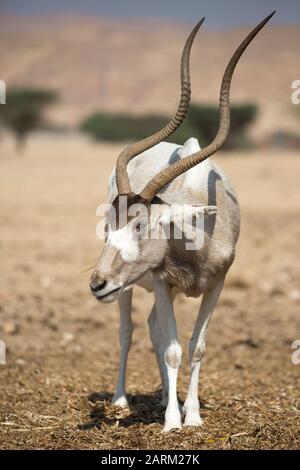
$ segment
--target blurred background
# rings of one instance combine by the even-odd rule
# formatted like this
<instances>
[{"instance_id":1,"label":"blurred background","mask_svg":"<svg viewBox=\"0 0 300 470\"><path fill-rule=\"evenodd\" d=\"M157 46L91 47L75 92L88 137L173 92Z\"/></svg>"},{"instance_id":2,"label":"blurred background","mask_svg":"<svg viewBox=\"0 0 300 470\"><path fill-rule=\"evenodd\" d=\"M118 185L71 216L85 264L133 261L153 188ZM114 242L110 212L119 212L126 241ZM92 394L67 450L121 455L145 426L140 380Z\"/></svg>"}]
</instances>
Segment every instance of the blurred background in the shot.
<instances>
[{"instance_id":1,"label":"blurred background","mask_svg":"<svg viewBox=\"0 0 300 470\"><path fill-rule=\"evenodd\" d=\"M139 1L69 0L2 0L0 4L0 79L6 83L6 104L0 104L0 337L7 345L7 366L1 366L0 448L299 448L300 367L291 362L292 342L300 337L300 269L299 265L300 221L299 185L300 171L300 104L292 103L292 82L299 80L300 8L297 0L272 0L245 2L234 0ZM127 142L148 135L162 126L175 111L179 96L179 69L182 47L192 27L204 15L206 20L194 41L191 57L192 105L186 123L169 139L182 144L189 136L197 137L202 147L212 139L217 128L219 89L223 72L233 52L250 30L275 8L277 13L245 52L235 71L231 89L232 113L231 132L225 148L214 157L233 181L241 204L242 228L235 261L210 327L200 391L205 426L201 431L185 430L168 438L160 433L161 411L157 412L159 379L146 327L146 319L152 304L152 296L137 288L134 306L135 336L129 362L128 385L132 408L128 415L116 414L109 406L118 368L118 313L116 304L99 305L89 293L89 268L95 264L103 242L96 238L96 206L106 200L107 181L118 155ZM200 300L179 298L175 306L184 353ZM179 395L184 399L188 374L186 354L179 380Z\"/></svg>"},{"instance_id":2,"label":"blurred background","mask_svg":"<svg viewBox=\"0 0 300 470\"><path fill-rule=\"evenodd\" d=\"M299 111L291 102L291 83L297 79L300 32L299 27L300 15L298 2L290 0L283 4L279 1L255 2L245 5L233 0L227 2L225 13L220 2L198 1L178 2L170 1L145 3L132 0L111 2L97 1L5 1L1 2L1 31L0 35L1 77L8 86L8 106L1 108L2 124L17 132L21 141L29 131L45 125L49 130L69 131L79 129L95 138L110 141L123 141L149 133L164 123L174 110L178 100L180 55L187 34L198 19L204 16L208 17L193 46L192 59L192 89L193 106L187 122L174 138L182 142L190 135L198 135L204 144L212 137L217 124L217 107L220 82L228 60L247 31L271 11L278 7L278 11L265 31L261 33L240 63L232 86L233 124L227 148L257 145L299 147ZM23 130L20 116L16 116L18 106L25 112ZM45 110L43 122L37 117L37 107ZM44 91L44 96L31 96L38 91ZM21 89L22 93L15 95L16 88ZM28 101L27 113L23 110Z\"/></svg>"}]
</instances>

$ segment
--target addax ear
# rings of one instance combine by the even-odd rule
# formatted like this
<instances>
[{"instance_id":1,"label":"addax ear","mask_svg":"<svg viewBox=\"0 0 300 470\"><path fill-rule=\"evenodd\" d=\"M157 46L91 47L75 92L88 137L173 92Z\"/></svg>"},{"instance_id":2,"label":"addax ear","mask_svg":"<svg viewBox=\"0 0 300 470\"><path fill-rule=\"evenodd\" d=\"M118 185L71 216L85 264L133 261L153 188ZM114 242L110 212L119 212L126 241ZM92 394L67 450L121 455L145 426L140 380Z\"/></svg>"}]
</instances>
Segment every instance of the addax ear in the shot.
<instances>
[{"instance_id":1,"label":"addax ear","mask_svg":"<svg viewBox=\"0 0 300 470\"><path fill-rule=\"evenodd\" d=\"M172 204L174 205L164 207L164 209L160 215L158 221L162 224L169 224L171 221L175 223L179 223L183 221L188 219L192 219L193 216L197 216L199 214L208 215L217 214L217 206L213 205L208 205L208 206L196 204L186 204L182 205Z\"/></svg>"},{"instance_id":2,"label":"addax ear","mask_svg":"<svg viewBox=\"0 0 300 470\"><path fill-rule=\"evenodd\" d=\"M216 214L217 212L217 206L213 205L204 206L200 205L194 205L190 207L192 207L195 213L204 213L205 215L209 215Z\"/></svg>"}]
</instances>

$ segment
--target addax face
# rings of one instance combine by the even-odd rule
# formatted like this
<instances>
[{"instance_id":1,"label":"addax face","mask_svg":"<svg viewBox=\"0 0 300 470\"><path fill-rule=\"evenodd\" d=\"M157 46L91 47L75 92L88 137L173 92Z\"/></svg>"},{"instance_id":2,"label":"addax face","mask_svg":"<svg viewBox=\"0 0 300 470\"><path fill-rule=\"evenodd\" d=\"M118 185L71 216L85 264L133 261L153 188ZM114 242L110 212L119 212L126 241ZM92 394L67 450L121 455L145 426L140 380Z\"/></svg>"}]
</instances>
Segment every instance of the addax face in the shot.
<instances>
[{"instance_id":1,"label":"addax face","mask_svg":"<svg viewBox=\"0 0 300 470\"><path fill-rule=\"evenodd\" d=\"M146 203L134 197L132 200L128 200L126 206L120 209L119 196L114 202L107 216L106 237L106 242L91 278L90 287L93 294L99 300L103 302L111 302L116 299L121 292L129 288L137 282L146 272L155 268L160 264L164 256L167 246L167 240L152 237L153 221L150 225L150 206Z\"/></svg>"}]
</instances>

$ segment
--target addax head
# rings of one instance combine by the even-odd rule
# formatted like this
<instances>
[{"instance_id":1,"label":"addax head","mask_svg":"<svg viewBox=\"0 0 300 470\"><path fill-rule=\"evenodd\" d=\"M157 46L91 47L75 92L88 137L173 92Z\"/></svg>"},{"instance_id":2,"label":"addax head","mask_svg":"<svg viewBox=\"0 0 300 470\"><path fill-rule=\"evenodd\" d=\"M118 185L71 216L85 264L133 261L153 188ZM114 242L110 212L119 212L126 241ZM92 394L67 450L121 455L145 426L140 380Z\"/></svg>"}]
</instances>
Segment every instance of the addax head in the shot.
<instances>
[{"instance_id":1,"label":"addax head","mask_svg":"<svg viewBox=\"0 0 300 470\"><path fill-rule=\"evenodd\" d=\"M215 214L217 210L216 206L207 206L196 204L183 204L173 203L174 193L170 195L163 194L164 201L157 196L150 202L134 194L118 195L106 213L105 236L106 242L95 268L91 280L91 290L98 300L109 302L113 300L123 291L130 288L147 272L164 266L164 260L171 247L169 240L180 244L185 249L201 249L204 241L204 215ZM171 197L170 203L165 201Z\"/></svg>"}]
</instances>

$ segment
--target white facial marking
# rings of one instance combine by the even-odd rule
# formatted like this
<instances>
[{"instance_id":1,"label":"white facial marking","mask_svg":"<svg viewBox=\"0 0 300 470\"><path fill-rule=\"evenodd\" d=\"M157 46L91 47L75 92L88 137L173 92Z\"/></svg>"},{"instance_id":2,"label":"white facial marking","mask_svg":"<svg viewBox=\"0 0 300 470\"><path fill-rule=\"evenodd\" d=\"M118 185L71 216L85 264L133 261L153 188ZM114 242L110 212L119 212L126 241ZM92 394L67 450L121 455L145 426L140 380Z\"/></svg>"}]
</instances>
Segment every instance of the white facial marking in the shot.
<instances>
[{"instance_id":1,"label":"white facial marking","mask_svg":"<svg viewBox=\"0 0 300 470\"><path fill-rule=\"evenodd\" d=\"M108 238L108 242L113 246L119 250L124 261L129 262L135 261L139 255L139 250L138 241L133 238L132 231L126 226L119 230L114 231L110 231Z\"/></svg>"}]
</instances>

